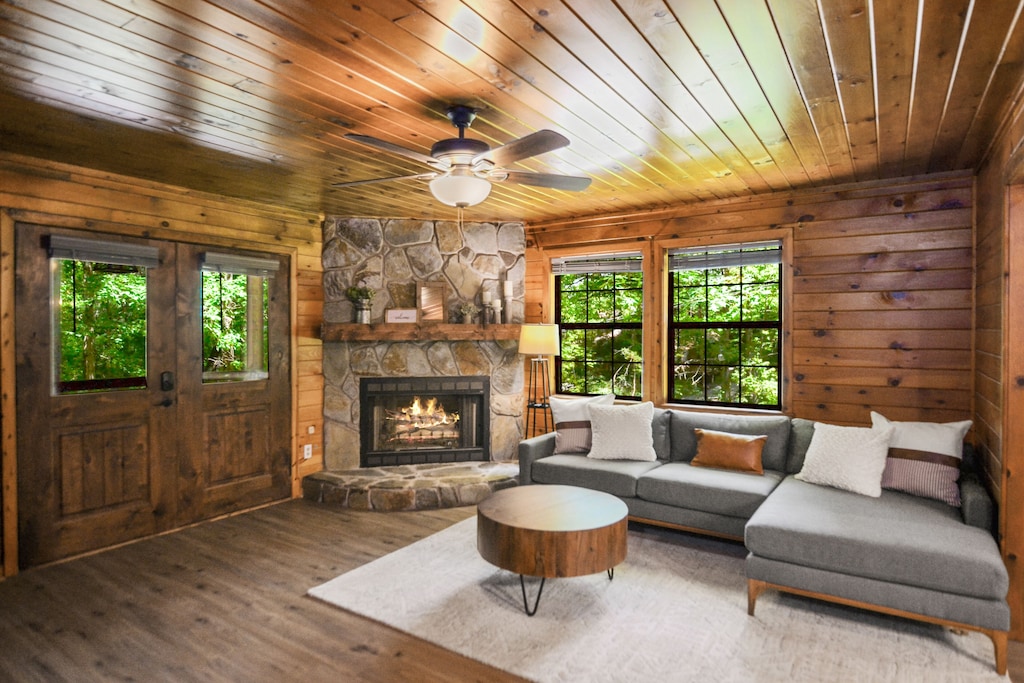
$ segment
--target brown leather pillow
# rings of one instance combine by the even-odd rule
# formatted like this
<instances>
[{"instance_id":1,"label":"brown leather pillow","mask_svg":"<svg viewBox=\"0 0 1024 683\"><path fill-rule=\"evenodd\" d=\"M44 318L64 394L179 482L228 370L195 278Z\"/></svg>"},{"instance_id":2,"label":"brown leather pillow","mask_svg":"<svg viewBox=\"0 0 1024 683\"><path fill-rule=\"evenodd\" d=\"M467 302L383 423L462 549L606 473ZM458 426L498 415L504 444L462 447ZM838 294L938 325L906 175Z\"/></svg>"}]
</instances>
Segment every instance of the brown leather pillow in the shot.
<instances>
[{"instance_id":1,"label":"brown leather pillow","mask_svg":"<svg viewBox=\"0 0 1024 683\"><path fill-rule=\"evenodd\" d=\"M763 474L761 454L768 435L755 436L735 434L695 428L697 443L697 452L690 465L709 467Z\"/></svg>"}]
</instances>

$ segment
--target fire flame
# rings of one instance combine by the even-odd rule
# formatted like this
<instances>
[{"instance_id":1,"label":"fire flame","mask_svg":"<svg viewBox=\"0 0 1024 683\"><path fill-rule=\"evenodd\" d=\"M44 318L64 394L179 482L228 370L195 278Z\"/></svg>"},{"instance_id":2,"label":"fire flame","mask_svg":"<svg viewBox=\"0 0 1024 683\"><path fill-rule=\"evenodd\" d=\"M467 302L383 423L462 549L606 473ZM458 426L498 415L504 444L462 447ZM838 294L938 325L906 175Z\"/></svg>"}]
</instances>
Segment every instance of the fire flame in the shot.
<instances>
[{"instance_id":1,"label":"fire flame","mask_svg":"<svg viewBox=\"0 0 1024 683\"><path fill-rule=\"evenodd\" d=\"M393 413L389 411L389 419L402 421L411 429L428 429L444 425L453 425L459 421L459 413L448 413L436 398L430 398L425 401L425 405L417 395L411 405Z\"/></svg>"}]
</instances>

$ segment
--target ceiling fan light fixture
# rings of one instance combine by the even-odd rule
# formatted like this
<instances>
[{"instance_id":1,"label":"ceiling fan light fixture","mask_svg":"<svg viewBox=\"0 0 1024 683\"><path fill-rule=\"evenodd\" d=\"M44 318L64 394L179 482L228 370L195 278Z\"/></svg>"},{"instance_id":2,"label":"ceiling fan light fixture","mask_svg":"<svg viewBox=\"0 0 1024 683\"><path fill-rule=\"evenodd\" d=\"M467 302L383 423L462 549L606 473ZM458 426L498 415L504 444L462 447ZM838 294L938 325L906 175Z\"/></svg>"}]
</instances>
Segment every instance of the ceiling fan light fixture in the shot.
<instances>
[{"instance_id":1,"label":"ceiling fan light fixture","mask_svg":"<svg viewBox=\"0 0 1024 683\"><path fill-rule=\"evenodd\" d=\"M487 180L477 176L467 169L454 169L448 174L442 175L430 181L429 186L432 194L439 201L447 205L457 207L466 207L475 205L480 203L488 197L491 190L491 183Z\"/></svg>"}]
</instances>

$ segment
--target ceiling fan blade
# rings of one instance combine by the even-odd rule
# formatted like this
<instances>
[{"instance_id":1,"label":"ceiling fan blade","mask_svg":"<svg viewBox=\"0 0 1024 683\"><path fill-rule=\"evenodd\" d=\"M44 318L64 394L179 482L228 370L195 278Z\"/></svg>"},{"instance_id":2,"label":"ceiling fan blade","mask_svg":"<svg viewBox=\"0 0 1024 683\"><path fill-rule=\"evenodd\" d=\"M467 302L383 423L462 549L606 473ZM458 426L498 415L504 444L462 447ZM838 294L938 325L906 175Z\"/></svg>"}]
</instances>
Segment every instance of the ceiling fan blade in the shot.
<instances>
[{"instance_id":1,"label":"ceiling fan blade","mask_svg":"<svg viewBox=\"0 0 1024 683\"><path fill-rule=\"evenodd\" d=\"M591 184L591 177L565 176L565 175L508 170L493 171L493 179L512 183L570 191L583 191Z\"/></svg>"},{"instance_id":2,"label":"ceiling fan blade","mask_svg":"<svg viewBox=\"0 0 1024 683\"><path fill-rule=\"evenodd\" d=\"M431 166L436 168L445 169L449 166L447 163L432 157L380 139L368 136L356 134L345 134L345 138L359 143L405 157Z\"/></svg>"},{"instance_id":3,"label":"ceiling fan blade","mask_svg":"<svg viewBox=\"0 0 1024 683\"><path fill-rule=\"evenodd\" d=\"M473 160L474 164L485 159L497 166L502 166L513 162L567 146L571 143L565 136L550 130L541 130L477 155Z\"/></svg>"},{"instance_id":4,"label":"ceiling fan blade","mask_svg":"<svg viewBox=\"0 0 1024 683\"><path fill-rule=\"evenodd\" d=\"M431 172L429 173L417 174L413 175L388 177L333 183L331 187L341 188L369 184L394 181L403 180L425 180L432 179L439 174Z\"/></svg>"}]
</instances>

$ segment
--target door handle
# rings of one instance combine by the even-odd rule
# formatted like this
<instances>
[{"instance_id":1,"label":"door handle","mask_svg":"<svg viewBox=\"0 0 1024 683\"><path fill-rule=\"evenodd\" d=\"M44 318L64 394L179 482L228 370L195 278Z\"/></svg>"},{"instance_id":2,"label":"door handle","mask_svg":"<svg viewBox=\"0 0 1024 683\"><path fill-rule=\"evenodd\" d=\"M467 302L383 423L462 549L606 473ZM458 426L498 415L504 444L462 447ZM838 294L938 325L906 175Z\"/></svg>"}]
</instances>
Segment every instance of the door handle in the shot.
<instances>
[{"instance_id":1,"label":"door handle","mask_svg":"<svg viewBox=\"0 0 1024 683\"><path fill-rule=\"evenodd\" d=\"M160 387L161 391L172 391L174 388L174 372L166 371L160 374Z\"/></svg>"},{"instance_id":2,"label":"door handle","mask_svg":"<svg viewBox=\"0 0 1024 683\"><path fill-rule=\"evenodd\" d=\"M173 405L174 401L170 398L165 398L165 399L161 401L158 405L158 407L169 407Z\"/></svg>"}]
</instances>

